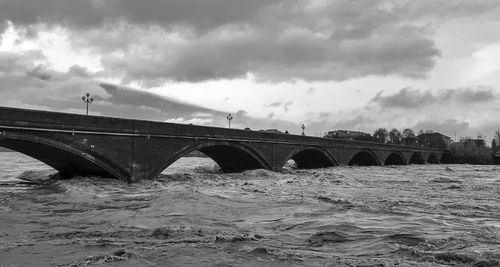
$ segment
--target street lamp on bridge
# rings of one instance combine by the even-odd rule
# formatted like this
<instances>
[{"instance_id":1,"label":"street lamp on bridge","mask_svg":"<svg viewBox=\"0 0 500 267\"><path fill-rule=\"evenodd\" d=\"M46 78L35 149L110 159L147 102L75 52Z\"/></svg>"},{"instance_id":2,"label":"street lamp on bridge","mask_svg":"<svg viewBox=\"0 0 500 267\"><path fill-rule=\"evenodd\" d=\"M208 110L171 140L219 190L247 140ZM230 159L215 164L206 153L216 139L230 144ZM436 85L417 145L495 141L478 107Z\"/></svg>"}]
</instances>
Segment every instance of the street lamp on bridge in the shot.
<instances>
[{"instance_id":1,"label":"street lamp on bridge","mask_svg":"<svg viewBox=\"0 0 500 267\"><path fill-rule=\"evenodd\" d=\"M228 128L231 128L231 121L233 118L233 116L229 113L226 118L228 121Z\"/></svg>"},{"instance_id":2,"label":"street lamp on bridge","mask_svg":"<svg viewBox=\"0 0 500 267\"><path fill-rule=\"evenodd\" d=\"M86 94L82 96L83 103L84 101L86 104L86 115L88 115L89 105L91 103L94 101L94 98L90 96L90 93L86 92L88 93L84 93Z\"/></svg>"}]
</instances>

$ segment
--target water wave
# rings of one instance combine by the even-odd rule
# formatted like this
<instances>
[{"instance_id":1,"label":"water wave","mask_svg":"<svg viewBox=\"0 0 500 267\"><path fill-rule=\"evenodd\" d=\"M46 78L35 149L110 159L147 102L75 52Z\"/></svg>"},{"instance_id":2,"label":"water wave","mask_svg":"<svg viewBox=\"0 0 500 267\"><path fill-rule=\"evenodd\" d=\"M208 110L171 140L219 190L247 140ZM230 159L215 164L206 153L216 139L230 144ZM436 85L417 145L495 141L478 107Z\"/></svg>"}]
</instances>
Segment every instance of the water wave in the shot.
<instances>
[{"instance_id":1,"label":"water wave","mask_svg":"<svg viewBox=\"0 0 500 267\"><path fill-rule=\"evenodd\" d=\"M76 177L61 180L53 170L29 163L29 159L18 157L23 163L12 168L12 158L19 154L10 154L8 163L0 166L5 171L0 178L0 251L3 264L16 266L33 264L59 266L107 265L115 266L176 265L219 266L337 266L435 266L448 265L471 266L498 266L500 259L500 209L498 167L467 165L422 165L379 167L339 167L310 170L302 170L289 166L282 171L252 170L241 173L225 174L207 158L182 159L155 179L131 184L122 181L100 177Z\"/></svg>"}]
</instances>

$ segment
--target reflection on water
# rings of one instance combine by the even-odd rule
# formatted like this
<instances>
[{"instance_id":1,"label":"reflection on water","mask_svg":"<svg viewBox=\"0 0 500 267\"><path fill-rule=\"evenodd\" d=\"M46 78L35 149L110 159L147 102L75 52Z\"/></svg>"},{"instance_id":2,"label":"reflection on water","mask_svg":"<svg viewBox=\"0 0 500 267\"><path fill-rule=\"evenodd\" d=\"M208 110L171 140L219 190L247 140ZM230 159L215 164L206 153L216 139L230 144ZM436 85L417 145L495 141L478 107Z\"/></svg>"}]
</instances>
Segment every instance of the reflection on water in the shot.
<instances>
[{"instance_id":1,"label":"reflection on water","mask_svg":"<svg viewBox=\"0 0 500 267\"><path fill-rule=\"evenodd\" d=\"M75 266L96 265L124 266L179 265L208 266L393 266L431 266L454 265L498 266L500 261L500 167L468 165L426 165L371 167L338 167L314 170L299 170L285 169L280 173L263 170L253 170L238 174L221 174L211 160L204 158L182 158L153 181L145 181L130 185L116 180L97 177L77 177L67 180L57 180L52 169L17 153L0 153L0 265L14 266L37 265Z\"/></svg>"}]
</instances>

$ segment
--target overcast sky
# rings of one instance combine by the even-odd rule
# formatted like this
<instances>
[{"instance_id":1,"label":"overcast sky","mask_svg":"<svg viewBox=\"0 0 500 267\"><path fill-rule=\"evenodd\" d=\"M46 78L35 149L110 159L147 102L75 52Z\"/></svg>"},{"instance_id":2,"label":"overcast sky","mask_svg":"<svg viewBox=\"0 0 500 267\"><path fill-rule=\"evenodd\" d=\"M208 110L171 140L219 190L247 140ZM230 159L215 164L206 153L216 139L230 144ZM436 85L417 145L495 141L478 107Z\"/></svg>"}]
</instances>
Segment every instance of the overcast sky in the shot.
<instances>
[{"instance_id":1,"label":"overcast sky","mask_svg":"<svg viewBox=\"0 0 500 267\"><path fill-rule=\"evenodd\" d=\"M309 135L335 129L348 129L372 132L378 127L419 129L439 131L452 137L486 135L489 140L500 126L500 3L496 0L421 0L417 1L377 0L67 0L0 0L0 105L5 106L80 113L85 111L80 96L88 90L97 100L90 106L93 114L128 117L205 125L226 126L226 113L234 113L234 127L273 128L298 133L303 122Z\"/></svg>"}]
</instances>

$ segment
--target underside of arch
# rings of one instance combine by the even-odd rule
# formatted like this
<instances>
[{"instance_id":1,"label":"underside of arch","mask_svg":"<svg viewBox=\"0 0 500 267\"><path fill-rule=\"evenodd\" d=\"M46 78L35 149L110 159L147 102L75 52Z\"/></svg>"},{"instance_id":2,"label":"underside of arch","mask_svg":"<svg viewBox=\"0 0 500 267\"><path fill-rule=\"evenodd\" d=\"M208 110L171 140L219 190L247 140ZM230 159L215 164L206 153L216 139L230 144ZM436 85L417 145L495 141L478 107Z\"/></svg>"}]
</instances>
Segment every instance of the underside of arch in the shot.
<instances>
[{"instance_id":1,"label":"underside of arch","mask_svg":"<svg viewBox=\"0 0 500 267\"><path fill-rule=\"evenodd\" d=\"M290 159L294 160L297 165L297 168L301 169L305 169L322 168L331 167L336 165L336 163L326 152L315 149L303 149L305 150L300 150L292 155Z\"/></svg>"},{"instance_id":2,"label":"underside of arch","mask_svg":"<svg viewBox=\"0 0 500 267\"><path fill-rule=\"evenodd\" d=\"M432 164L436 164L440 163L440 159L439 158L436 154L432 153L429 156L428 160L427 161L427 162Z\"/></svg>"},{"instance_id":3,"label":"underside of arch","mask_svg":"<svg viewBox=\"0 0 500 267\"><path fill-rule=\"evenodd\" d=\"M351 158L351 159L348 164L350 166L378 166L380 165L375 155L367 151L362 151L357 153Z\"/></svg>"},{"instance_id":4,"label":"underside of arch","mask_svg":"<svg viewBox=\"0 0 500 267\"><path fill-rule=\"evenodd\" d=\"M410 159L409 162L409 164L425 164L425 160L422 154L420 153L414 153Z\"/></svg>"},{"instance_id":5,"label":"underside of arch","mask_svg":"<svg viewBox=\"0 0 500 267\"><path fill-rule=\"evenodd\" d=\"M405 165L406 163L403 157L400 153L398 153L394 152L390 154L385 161L384 165Z\"/></svg>"},{"instance_id":6,"label":"underside of arch","mask_svg":"<svg viewBox=\"0 0 500 267\"><path fill-rule=\"evenodd\" d=\"M77 175L86 176L91 175L95 175L107 177L113 177L124 180L129 179L126 175L108 165L104 162L74 147L53 141L40 138L21 138L0 140L0 145L38 160L57 170L61 177L71 177ZM30 141L30 139L35 141Z\"/></svg>"},{"instance_id":7,"label":"underside of arch","mask_svg":"<svg viewBox=\"0 0 500 267\"><path fill-rule=\"evenodd\" d=\"M242 172L246 170L257 169L271 169L271 168L260 155L248 148L240 144L227 142L211 142L207 143L196 144L188 147L176 153L168 159L165 163L156 173L158 174L180 158L196 150L201 152L216 162L220 167L223 172L228 173Z\"/></svg>"},{"instance_id":8,"label":"underside of arch","mask_svg":"<svg viewBox=\"0 0 500 267\"><path fill-rule=\"evenodd\" d=\"M265 169L266 166L254 156L249 153L248 152L238 148L230 146L218 145L213 146L209 146L198 149L198 150L212 159L219 165L222 171L227 173L240 172L247 170L256 169Z\"/></svg>"}]
</instances>

